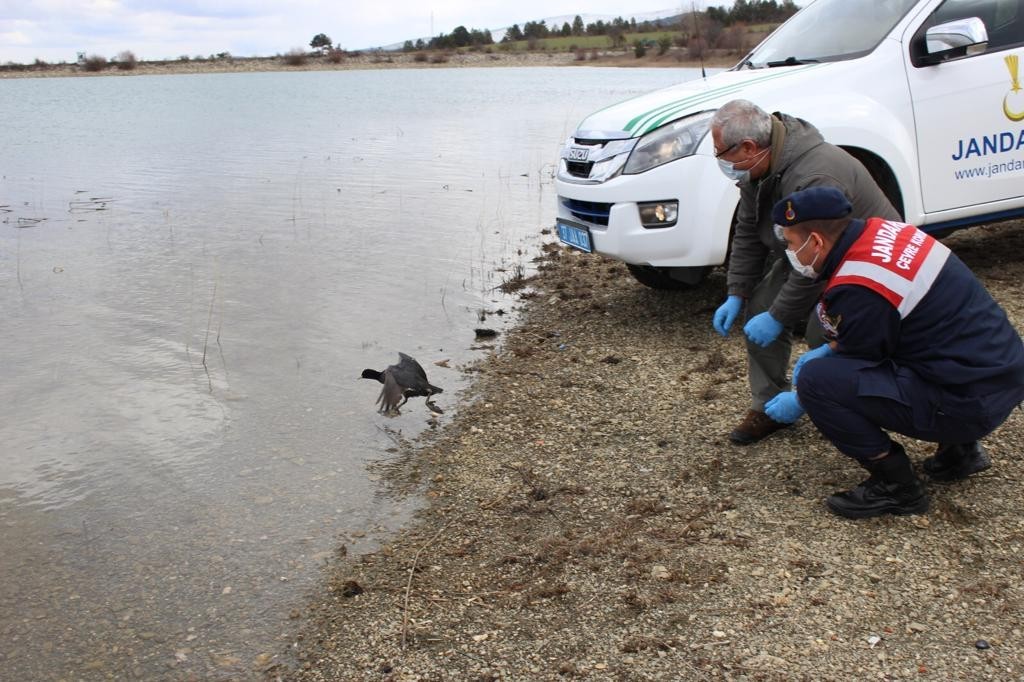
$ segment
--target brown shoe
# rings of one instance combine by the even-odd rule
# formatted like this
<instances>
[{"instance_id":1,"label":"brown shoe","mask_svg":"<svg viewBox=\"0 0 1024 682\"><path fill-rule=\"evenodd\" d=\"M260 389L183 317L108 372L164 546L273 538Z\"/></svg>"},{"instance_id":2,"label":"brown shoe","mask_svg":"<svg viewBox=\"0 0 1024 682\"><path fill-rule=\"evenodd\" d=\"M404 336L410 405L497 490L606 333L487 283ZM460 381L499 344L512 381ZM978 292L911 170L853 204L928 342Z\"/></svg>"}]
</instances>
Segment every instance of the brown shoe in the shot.
<instances>
[{"instance_id":1,"label":"brown shoe","mask_svg":"<svg viewBox=\"0 0 1024 682\"><path fill-rule=\"evenodd\" d=\"M790 425L775 421L763 412L751 409L733 431L729 435L730 440L735 444L746 445L757 442L777 431Z\"/></svg>"}]
</instances>

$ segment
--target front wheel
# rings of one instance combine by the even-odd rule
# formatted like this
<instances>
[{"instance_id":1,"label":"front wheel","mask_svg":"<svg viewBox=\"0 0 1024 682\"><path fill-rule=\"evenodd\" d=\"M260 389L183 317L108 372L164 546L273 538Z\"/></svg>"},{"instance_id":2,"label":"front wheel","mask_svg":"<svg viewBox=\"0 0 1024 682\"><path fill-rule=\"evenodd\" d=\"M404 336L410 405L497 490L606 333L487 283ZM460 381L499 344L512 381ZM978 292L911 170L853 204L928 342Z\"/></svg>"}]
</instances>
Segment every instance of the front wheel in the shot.
<instances>
[{"instance_id":1,"label":"front wheel","mask_svg":"<svg viewBox=\"0 0 1024 682\"><path fill-rule=\"evenodd\" d=\"M631 275L640 283L653 289L666 290L687 290L696 287L707 277L711 270L711 266L661 268L643 265L626 264Z\"/></svg>"}]
</instances>

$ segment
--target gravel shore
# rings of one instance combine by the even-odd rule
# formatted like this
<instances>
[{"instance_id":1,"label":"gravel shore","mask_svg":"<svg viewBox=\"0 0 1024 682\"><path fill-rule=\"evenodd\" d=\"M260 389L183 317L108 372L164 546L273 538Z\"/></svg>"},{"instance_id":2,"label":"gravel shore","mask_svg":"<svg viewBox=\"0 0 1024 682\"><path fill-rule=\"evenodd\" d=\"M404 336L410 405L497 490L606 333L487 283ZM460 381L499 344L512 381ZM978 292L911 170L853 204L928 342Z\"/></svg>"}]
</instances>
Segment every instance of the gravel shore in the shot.
<instances>
[{"instance_id":1,"label":"gravel shore","mask_svg":"<svg viewBox=\"0 0 1024 682\"><path fill-rule=\"evenodd\" d=\"M634 283L620 263L548 245L524 298L520 321L491 356L471 369L479 378L453 423L397 456L386 476L393 490L426 495L430 502L415 521L372 555L340 559L328 568L329 578L302 614L294 662L263 669L269 679L297 680L867 680L1004 680L1024 678L1024 554L1022 416L1019 411L987 440L994 468L970 480L950 485L928 484L933 504L928 515L852 522L830 515L821 502L826 495L861 481L864 473L833 449L806 419L753 447L734 446L725 435L748 407L744 346L738 332L723 340L711 328L710 316L725 294L721 271L690 292L653 292ZM944 240L979 274L1019 330L1024 328L1024 225L1018 222L966 231ZM915 462L931 453L933 445L901 438Z\"/></svg>"}]
</instances>

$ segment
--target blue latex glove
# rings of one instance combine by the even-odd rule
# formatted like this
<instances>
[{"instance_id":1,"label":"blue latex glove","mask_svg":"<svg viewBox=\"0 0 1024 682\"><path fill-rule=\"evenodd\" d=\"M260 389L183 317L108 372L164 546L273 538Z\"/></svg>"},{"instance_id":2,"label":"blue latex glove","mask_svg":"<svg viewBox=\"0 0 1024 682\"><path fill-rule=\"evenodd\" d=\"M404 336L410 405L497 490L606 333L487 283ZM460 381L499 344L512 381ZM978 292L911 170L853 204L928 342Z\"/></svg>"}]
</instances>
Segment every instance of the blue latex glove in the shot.
<instances>
[{"instance_id":1,"label":"blue latex glove","mask_svg":"<svg viewBox=\"0 0 1024 682\"><path fill-rule=\"evenodd\" d=\"M748 321L744 328L744 332L750 340L757 345L762 347L766 347L772 343L784 329L783 324L777 321L770 313L766 311L755 316Z\"/></svg>"},{"instance_id":2,"label":"blue latex glove","mask_svg":"<svg viewBox=\"0 0 1024 682\"><path fill-rule=\"evenodd\" d=\"M765 404L765 412L769 417L778 422L787 424L791 424L795 422L804 414L804 410L801 405L795 391L781 392Z\"/></svg>"},{"instance_id":3,"label":"blue latex glove","mask_svg":"<svg viewBox=\"0 0 1024 682\"><path fill-rule=\"evenodd\" d=\"M713 327L722 337L727 336L732 325L738 316L742 308L743 300L739 295L729 295L726 300L715 312L713 318Z\"/></svg>"},{"instance_id":4,"label":"blue latex glove","mask_svg":"<svg viewBox=\"0 0 1024 682\"><path fill-rule=\"evenodd\" d=\"M792 374L792 385L796 387L799 374L802 368L808 361L823 357L828 357L835 354L828 342L816 348L811 350L801 355L795 365Z\"/></svg>"}]
</instances>

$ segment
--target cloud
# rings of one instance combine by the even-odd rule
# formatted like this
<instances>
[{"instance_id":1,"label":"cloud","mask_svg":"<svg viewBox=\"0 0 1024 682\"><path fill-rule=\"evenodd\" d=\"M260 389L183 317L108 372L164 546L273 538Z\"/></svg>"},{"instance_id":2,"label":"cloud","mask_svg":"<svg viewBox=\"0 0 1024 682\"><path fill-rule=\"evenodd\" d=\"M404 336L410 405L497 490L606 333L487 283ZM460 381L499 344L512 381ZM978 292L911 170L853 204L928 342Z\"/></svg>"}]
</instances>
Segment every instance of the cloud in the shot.
<instances>
[{"instance_id":1,"label":"cloud","mask_svg":"<svg viewBox=\"0 0 1024 682\"><path fill-rule=\"evenodd\" d=\"M327 0L0 0L0 61L29 61L37 57L53 61L73 61L80 50L109 57L129 49L141 59L175 58L181 55L207 55L226 51L238 56L270 56L297 47L307 47L313 35L323 32L347 49L362 49L446 33L461 25L471 29L496 29L547 17L577 13L579 4L547 0L521 0L515 4L497 0L440 0L426 4L418 0L378 0L356 3ZM586 13L623 15L621 0L594 0L587 5ZM652 6L631 8L637 12L661 9L660 0L652 0Z\"/></svg>"},{"instance_id":2,"label":"cloud","mask_svg":"<svg viewBox=\"0 0 1024 682\"><path fill-rule=\"evenodd\" d=\"M161 13L185 17L227 19L248 19L274 15L279 9L281 4L273 4L266 2L254 2L250 0L223 0L215 2L192 0L134 0L124 3L125 8L131 11L142 13Z\"/></svg>"},{"instance_id":3,"label":"cloud","mask_svg":"<svg viewBox=\"0 0 1024 682\"><path fill-rule=\"evenodd\" d=\"M0 32L0 43L3 43L11 45L28 45L31 41L29 36L19 31L9 31L7 32Z\"/></svg>"},{"instance_id":4,"label":"cloud","mask_svg":"<svg viewBox=\"0 0 1024 682\"><path fill-rule=\"evenodd\" d=\"M78 52L112 56L123 50L131 50L144 59L174 58L181 55L205 55L235 50L235 46L248 47L250 51L237 54L260 54L272 46L273 37L281 34L281 18L264 3L240 2L219 3L215 10L204 7L203 3L166 0L145 0L134 2L121 2L117 0L90 0L84 3L68 3L57 0L40 0L18 10L18 19L11 19L11 3L0 4L0 32L17 34L19 40L0 40L0 60L26 62L38 57L54 61L74 61ZM16 31L7 26L12 23L18 25Z\"/></svg>"}]
</instances>

